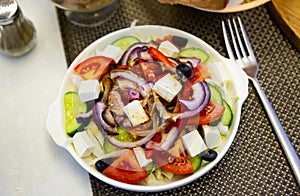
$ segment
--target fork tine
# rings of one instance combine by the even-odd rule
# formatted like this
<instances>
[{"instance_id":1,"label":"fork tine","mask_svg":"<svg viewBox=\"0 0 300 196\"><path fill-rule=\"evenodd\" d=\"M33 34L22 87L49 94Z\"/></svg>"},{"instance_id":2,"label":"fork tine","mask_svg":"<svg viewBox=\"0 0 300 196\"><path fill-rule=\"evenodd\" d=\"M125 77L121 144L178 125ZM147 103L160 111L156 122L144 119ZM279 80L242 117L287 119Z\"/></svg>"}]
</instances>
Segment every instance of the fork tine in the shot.
<instances>
[{"instance_id":1,"label":"fork tine","mask_svg":"<svg viewBox=\"0 0 300 196\"><path fill-rule=\"evenodd\" d=\"M249 54L252 59L252 60L256 61L256 60L252 47L247 34L245 30L244 26L239 16L238 19L239 25L241 29L241 30L244 40L246 46Z\"/></svg>"},{"instance_id":2,"label":"fork tine","mask_svg":"<svg viewBox=\"0 0 300 196\"><path fill-rule=\"evenodd\" d=\"M228 18L228 24L230 32L232 39L233 45L235 50L236 56L237 54L237 59L242 60L239 50L238 46L237 45L236 39L235 38L235 34L234 34L230 20Z\"/></svg>"},{"instance_id":3,"label":"fork tine","mask_svg":"<svg viewBox=\"0 0 300 196\"><path fill-rule=\"evenodd\" d=\"M227 33L226 27L224 21L222 21L222 23L223 35L225 39L224 38L225 42L225 45L227 49L228 54L230 58L230 59L234 59L234 55L230 44L229 41L229 39Z\"/></svg>"},{"instance_id":4,"label":"fork tine","mask_svg":"<svg viewBox=\"0 0 300 196\"><path fill-rule=\"evenodd\" d=\"M239 31L237 26L236 21L235 19L232 19L234 27L237 37L239 44L240 47L239 47L243 55L243 57L247 57L247 55L245 51L244 46L241 39Z\"/></svg>"}]
</instances>

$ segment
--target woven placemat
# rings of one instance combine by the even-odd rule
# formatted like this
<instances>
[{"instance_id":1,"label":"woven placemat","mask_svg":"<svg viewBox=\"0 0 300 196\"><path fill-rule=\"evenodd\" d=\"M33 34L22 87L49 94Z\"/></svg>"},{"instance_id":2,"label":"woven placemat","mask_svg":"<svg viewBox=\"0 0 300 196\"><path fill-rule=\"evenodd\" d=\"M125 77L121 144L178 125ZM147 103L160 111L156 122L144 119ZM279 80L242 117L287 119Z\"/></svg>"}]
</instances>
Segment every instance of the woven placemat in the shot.
<instances>
[{"instance_id":1,"label":"woven placemat","mask_svg":"<svg viewBox=\"0 0 300 196\"><path fill-rule=\"evenodd\" d=\"M239 15L242 19L245 25L259 63L260 63L259 80L269 99L276 111L294 147L299 155L300 149L300 138L299 127L300 113L299 86L300 54L280 31L268 13L267 5L261 6L254 9L238 13L228 14L217 14L205 12L188 7L178 5L174 6L159 3L155 0L121 0L117 11L109 22L94 28L86 28L75 26L69 23L61 10L57 9L66 58L69 66L72 61L84 48L97 39L116 30L128 27L134 19L138 20L137 25L151 24L168 26L180 29L195 35L202 39L213 47L223 56L227 56L221 28L221 20ZM233 194L240 195L260 194L265 195L300 195L300 190L292 173L260 100L251 82L249 88L249 95L242 109L242 116L238 132L232 146L222 160L210 171L206 175L187 185L179 188L159 193L136 193L111 186L90 175L92 190L94 195L195 195L229 195Z\"/></svg>"}]
</instances>

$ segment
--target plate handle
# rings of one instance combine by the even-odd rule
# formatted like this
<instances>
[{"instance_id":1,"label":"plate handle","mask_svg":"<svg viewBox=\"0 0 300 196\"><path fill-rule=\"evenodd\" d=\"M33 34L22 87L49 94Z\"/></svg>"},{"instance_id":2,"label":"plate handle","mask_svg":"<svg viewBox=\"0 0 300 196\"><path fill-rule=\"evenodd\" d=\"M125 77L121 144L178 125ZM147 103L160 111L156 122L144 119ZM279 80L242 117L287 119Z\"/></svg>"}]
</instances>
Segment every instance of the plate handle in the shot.
<instances>
[{"instance_id":1,"label":"plate handle","mask_svg":"<svg viewBox=\"0 0 300 196\"><path fill-rule=\"evenodd\" d=\"M48 132L56 144L62 147L65 147L65 149L67 145L71 143L72 139L68 137L65 133L62 120L62 112L60 111L62 107L58 100L55 100L51 105L49 110L46 122L46 128L48 131Z\"/></svg>"}]
</instances>

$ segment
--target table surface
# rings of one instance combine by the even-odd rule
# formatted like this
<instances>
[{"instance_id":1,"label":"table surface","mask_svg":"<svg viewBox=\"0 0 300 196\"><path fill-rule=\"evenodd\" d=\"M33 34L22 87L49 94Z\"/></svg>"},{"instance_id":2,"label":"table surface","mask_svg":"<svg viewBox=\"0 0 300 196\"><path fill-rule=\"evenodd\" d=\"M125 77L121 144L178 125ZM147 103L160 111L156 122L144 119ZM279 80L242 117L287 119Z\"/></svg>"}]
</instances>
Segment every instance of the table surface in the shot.
<instances>
[{"instance_id":1,"label":"table surface","mask_svg":"<svg viewBox=\"0 0 300 196\"><path fill-rule=\"evenodd\" d=\"M226 50L221 31L221 21L236 16L240 16L244 23L260 65L260 69L258 78L278 115L292 143L299 155L300 149L300 140L299 125L300 114L299 89L300 53L280 30L272 18L266 5L242 12L229 14L222 14L210 13L179 5L173 6L160 4L155 0L144 1L136 0L121 0L117 11L109 22L94 28L77 27L69 23L61 10L57 9L57 19L53 7L46 1L34 2L40 9L30 6L34 0L19 0L37 27L39 34L38 45L32 52L21 58L14 59L0 56L0 74L1 90L6 96L0 96L1 109L0 118L0 129L2 136L0 140L1 163L0 172L0 192L6 195L111 195L199 195L230 194L295 195L300 195L300 189L297 185L270 123L252 84L249 84L249 95L243 106L240 126L232 146L222 160L210 171L202 177L187 185L168 191L157 193L136 193L120 189L102 182L86 172L78 165L66 151L56 146L49 136L45 128L45 121L49 106L56 96L66 68L72 61L84 48L97 39L111 32L130 26L131 22L136 19L138 25L154 24L174 27L188 32L197 36L212 46L223 56L227 56Z\"/></svg>"},{"instance_id":2,"label":"table surface","mask_svg":"<svg viewBox=\"0 0 300 196\"><path fill-rule=\"evenodd\" d=\"M89 180L89 176L66 151L55 144L49 135L46 129L45 123L50 104L54 101L66 70L66 61L55 8L48 0L39 1L33 0L18 0L24 15L32 21L37 31L37 45L31 52L19 58L9 58L0 54L0 109L0 156L0 196L25 195L91 195L92 191Z\"/></svg>"}]
</instances>

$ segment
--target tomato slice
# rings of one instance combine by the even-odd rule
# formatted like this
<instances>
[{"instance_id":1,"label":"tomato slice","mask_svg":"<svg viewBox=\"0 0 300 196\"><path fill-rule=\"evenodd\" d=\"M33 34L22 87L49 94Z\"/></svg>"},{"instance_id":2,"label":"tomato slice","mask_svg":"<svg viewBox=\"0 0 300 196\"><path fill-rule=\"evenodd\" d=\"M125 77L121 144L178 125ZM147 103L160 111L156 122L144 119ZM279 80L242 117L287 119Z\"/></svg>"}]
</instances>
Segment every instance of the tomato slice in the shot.
<instances>
[{"instance_id":1,"label":"tomato slice","mask_svg":"<svg viewBox=\"0 0 300 196\"><path fill-rule=\"evenodd\" d=\"M193 126L201 125L205 125L215 121L220 118L223 114L225 110L225 107L216 103L210 101L204 110L200 112L200 115L189 118L187 124Z\"/></svg>"},{"instance_id":2,"label":"tomato slice","mask_svg":"<svg viewBox=\"0 0 300 196\"><path fill-rule=\"evenodd\" d=\"M181 154L181 155L176 157L172 155L168 152L167 151L163 151L153 150L152 155L151 157L155 164L165 170L170 172L174 174L190 174L194 172L194 170L190 161L185 155Z\"/></svg>"},{"instance_id":3,"label":"tomato slice","mask_svg":"<svg viewBox=\"0 0 300 196\"><path fill-rule=\"evenodd\" d=\"M96 56L89 58L82 62L77 65L74 69L75 72L80 75L85 79L87 80L96 79L101 79L103 75L105 75L109 70L109 64L111 64L115 63L114 60L108 57L102 56Z\"/></svg>"},{"instance_id":4,"label":"tomato slice","mask_svg":"<svg viewBox=\"0 0 300 196\"><path fill-rule=\"evenodd\" d=\"M103 171L104 174L109 177L115 180L126 183L131 184L135 184L142 181L147 178L148 175L145 169L140 167L140 166L137 160L133 151L134 150L128 149L122 156L117 159L109 166Z\"/></svg>"}]
</instances>

